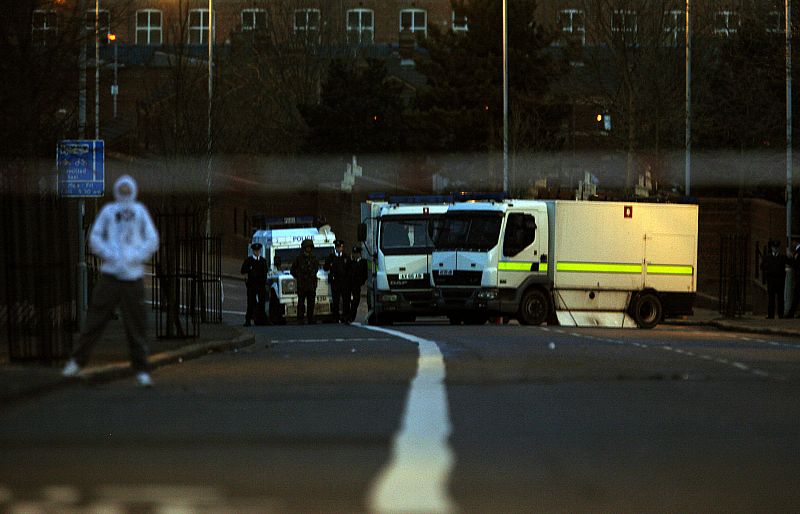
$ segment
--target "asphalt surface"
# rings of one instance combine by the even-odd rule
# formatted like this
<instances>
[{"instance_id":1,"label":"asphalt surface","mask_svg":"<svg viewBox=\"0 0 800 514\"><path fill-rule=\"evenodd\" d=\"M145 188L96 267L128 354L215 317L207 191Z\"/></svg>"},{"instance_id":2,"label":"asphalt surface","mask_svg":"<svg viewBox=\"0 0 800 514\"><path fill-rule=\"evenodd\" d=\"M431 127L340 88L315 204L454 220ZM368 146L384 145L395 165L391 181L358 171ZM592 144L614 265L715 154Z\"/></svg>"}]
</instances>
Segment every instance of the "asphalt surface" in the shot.
<instances>
[{"instance_id":1,"label":"asphalt surface","mask_svg":"<svg viewBox=\"0 0 800 514\"><path fill-rule=\"evenodd\" d=\"M786 512L800 507L800 431L796 420L800 418L800 342L797 338L719 330L704 326L663 326L651 331L497 325L455 327L437 322L391 326L400 333L435 342L443 357L448 418L453 427L447 442L456 458L446 480L446 492L459 512ZM374 512L369 499L376 479L392 460L393 439L406 423L406 408L415 375L422 369L417 344L385 332L340 325L293 326L248 328L254 343L155 369L155 389L138 390L131 379L71 385L0 408L0 510L12 512L25 504L51 512L87 512L100 505L102 512L161 512L182 507L184 512Z\"/></svg>"}]
</instances>

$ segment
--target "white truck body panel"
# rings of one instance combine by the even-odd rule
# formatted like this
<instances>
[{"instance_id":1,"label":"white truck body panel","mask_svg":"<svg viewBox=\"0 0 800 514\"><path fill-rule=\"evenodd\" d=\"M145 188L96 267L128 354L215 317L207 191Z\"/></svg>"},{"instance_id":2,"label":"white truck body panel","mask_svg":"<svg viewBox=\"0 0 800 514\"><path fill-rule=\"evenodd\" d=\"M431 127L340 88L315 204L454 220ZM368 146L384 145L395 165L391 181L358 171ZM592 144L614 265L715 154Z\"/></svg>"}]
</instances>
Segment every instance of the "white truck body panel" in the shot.
<instances>
[{"instance_id":1,"label":"white truck body panel","mask_svg":"<svg viewBox=\"0 0 800 514\"><path fill-rule=\"evenodd\" d=\"M554 287L559 290L566 289L633 291L651 288L664 292L696 292L698 210L696 205L641 203L554 201L554 243L550 258L554 263Z\"/></svg>"}]
</instances>

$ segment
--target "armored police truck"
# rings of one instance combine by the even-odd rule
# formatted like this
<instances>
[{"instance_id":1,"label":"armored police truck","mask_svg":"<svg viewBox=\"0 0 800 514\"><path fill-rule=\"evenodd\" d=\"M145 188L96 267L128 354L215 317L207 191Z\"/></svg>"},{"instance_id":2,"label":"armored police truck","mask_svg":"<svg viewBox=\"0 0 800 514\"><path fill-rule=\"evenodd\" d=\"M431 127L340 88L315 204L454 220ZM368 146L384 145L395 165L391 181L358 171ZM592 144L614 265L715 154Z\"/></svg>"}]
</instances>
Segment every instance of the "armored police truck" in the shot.
<instances>
[{"instance_id":1,"label":"armored police truck","mask_svg":"<svg viewBox=\"0 0 800 514\"><path fill-rule=\"evenodd\" d=\"M361 204L361 215L362 223L359 228L359 240L363 242L369 264L367 286L368 322L376 324L389 324L395 321L412 321L418 316L439 314L437 308L437 297L431 284L430 273L431 254L433 250L431 221L446 212L452 196L398 196L387 199L372 199Z\"/></svg>"},{"instance_id":2,"label":"armored police truck","mask_svg":"<svg viewBox=\"0 0 800 514\"><path fill-rule=\"evenodd\" d=\"M454 323L484 323L491 315L515 318L522 324L540 324L547 321L574 326L604 326L652 328L665 317L691 314L696 291L697 272L698 206L685 204L578 201L505 200L455 204L449 207L435 233L432 279L439 296L439 305Z\"/></svg>"},{"instance_id":3,"label":"armored police truck","mask_svg":"<svg viewBox=\"0 0 800 514\"><path fill-rule=\"evenodd\" d=\"M315 227L314 218L309 216L280 218L264 220L266 228L254 232L251 243L261 243L264 248L264 257L269 260L270 266L267 278L267 287L269 291L268 312L270 322L277 324L284 323L287 319L296 321L298 299L295 278L291 275L290 270L293 260L300 254L302 241L308 239L314 241L314 253L321 265L317 274L318 279L315 310L315 317L329 317L331 313L331 294L326 272L321 268L325 259L333 250L336 237L329 225Z\"/></svg>"}]
</instances>

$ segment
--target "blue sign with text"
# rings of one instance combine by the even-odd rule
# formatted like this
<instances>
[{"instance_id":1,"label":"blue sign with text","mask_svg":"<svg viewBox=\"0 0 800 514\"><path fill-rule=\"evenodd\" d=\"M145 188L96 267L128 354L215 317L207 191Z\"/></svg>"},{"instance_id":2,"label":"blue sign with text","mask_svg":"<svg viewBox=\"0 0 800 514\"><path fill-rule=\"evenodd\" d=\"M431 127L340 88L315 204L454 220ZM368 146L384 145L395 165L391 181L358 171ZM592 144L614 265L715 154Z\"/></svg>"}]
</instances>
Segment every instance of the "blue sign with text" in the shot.
<instances>
[{"instance_id":1,"label":"blue sign with text","mask_svg":"<svg viewBox=\"0 0 800 514\"><path fill-rule=\"evenodd\" d=\"M58 143L57 152L58 187L59 195L63 197L103 197L105 183L104 176L104 140L63 140Z\"/></svg>"}]
</instances>

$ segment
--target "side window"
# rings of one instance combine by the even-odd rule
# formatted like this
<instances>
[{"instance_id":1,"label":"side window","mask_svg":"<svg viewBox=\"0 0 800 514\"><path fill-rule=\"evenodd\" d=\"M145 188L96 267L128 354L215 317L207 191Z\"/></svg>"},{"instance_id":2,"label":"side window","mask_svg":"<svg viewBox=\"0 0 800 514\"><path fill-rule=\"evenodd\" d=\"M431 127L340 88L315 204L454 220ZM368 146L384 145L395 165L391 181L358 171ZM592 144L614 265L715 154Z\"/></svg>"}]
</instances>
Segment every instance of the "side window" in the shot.
<instances>
[{"instance_id":1,"label":"side window","mask_svg":"<svg viewBox=\"0 0 800 514\"><path fill-rule=\"evenodd\" d=\"M528 214L518 213L511 213L508 217L504 236L503 253L506 256L514 256L518 254L527 247L534 242L536 234L536 225L534 216Z\"/></svg>"}]
</instances>

